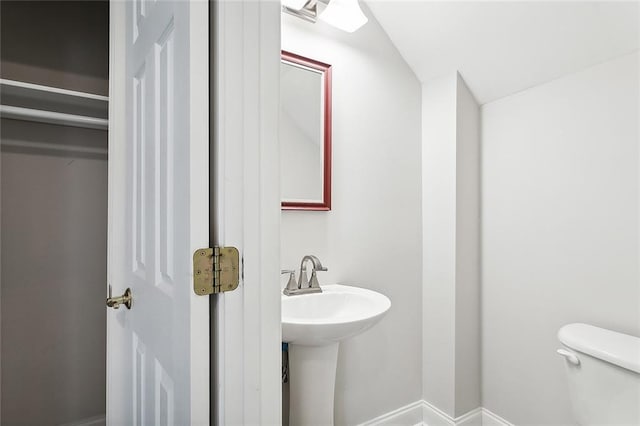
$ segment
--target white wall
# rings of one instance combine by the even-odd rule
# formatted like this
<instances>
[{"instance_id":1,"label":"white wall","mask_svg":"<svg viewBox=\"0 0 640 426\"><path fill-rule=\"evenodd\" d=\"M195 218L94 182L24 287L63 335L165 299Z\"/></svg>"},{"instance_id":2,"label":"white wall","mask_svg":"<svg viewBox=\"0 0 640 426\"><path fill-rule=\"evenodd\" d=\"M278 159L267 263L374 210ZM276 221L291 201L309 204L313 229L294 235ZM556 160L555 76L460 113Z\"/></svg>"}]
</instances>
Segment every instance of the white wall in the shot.
<instances>
[{"instance_id":1,"label":"white wall","mask_svg":"<svg viewBox=\"0 0 640 426\"><path fill-rule=\"evenodd\" d=\"M286 211L282 213L282 268L298 268L303 254L316 254L330 270L319 275L320 283L347 283L369 288L387 295L393 304L386 317L372 329L343 343L339 353L335 400L337 425L356 424L421 399L421 282L420 105L421 101L420 84L366 7L369 23L351 35L329 27L323 23L311 24L283 14L282 43L283 49L331 64L333 68L333 189L332 211L327 212L304 212ZM283 287L288 276L282 276Z\"/></svg>"},{"instance_id":2,"label":"white wall","mask_svg":"<svg viewBox=\"0 0 640 426\"><path fill-rule=\"evenodd\" d=\"M457 150L456 167L457 171L456 188L456 278L455 299L456 303L455 336L455 416L459 416L481 406L481 371L480 352L481 348L480 319L480 162L480 107L459 73L457 79L457 119L456 128Z\"/></svg>"},{"instance_id":3,"label":"white wall","mask_svg":"<svg viewBox=\"0 0 640 426\"><path fill-rule=\"evenodd\" d=\"M455 291L456 243L456 106L457 74L450 75L423 85L422 108L423 169L422 176L423 229L424 233L423 252L423 333L422 337L423 353L422 375L424 399L450 415L453 415L455 403L454 399L455 387L454 377L455 361Z\"/></svg>"},{"instance_id":4,"label":"white wall","mask_svg":"<svg viewBox=\"0 0 640 426\"><path fill-rule=\"evenodd\" d=\"M454 418L480 406L480 285L479 280L480 254L479 237L480 117L478 104L460 76L454 72L447 76L425 83L422 89L422 140L423 148L422 195L424 240L423 245L423 332L422 339L423 355L422 374L424 399Z\"/></svg>"},{"instance_id":5,"label":"white wall","mask_svg":"<svg viewBox=\"0 0 640 426\"><path fill-rule=\"evenodd\" d=\"M636 335L640 335L639 214L639 82L639 54L634 53L485 105L482 109L482 197L482 338L483 406L516 424L571 424L571 416L562 360L554 353L558 346L556 332L564 323L583 322Z\"/></svg>"}]
</instances>

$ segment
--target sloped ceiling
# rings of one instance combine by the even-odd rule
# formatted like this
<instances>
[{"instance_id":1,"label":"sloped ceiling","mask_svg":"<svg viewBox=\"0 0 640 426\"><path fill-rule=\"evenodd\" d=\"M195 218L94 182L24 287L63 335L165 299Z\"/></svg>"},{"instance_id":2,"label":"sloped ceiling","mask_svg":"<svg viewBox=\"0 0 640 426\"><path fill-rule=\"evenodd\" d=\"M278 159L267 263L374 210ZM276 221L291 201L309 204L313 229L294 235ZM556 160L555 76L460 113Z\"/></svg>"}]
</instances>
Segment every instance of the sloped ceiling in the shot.
<instances>
[{"instance_id":1,"label":"sloped ceiling","mask_svg":"<svg viewBox=\"0 0 640 426\"><path fill-rule=\"evenodd\" d=\"M479 103L483 104L640 49L640 1L617 2L569 1L497 1L406 1L364 0L419 79L424 82L458 70L471 89Z\"/></svg>"}]
</instances>

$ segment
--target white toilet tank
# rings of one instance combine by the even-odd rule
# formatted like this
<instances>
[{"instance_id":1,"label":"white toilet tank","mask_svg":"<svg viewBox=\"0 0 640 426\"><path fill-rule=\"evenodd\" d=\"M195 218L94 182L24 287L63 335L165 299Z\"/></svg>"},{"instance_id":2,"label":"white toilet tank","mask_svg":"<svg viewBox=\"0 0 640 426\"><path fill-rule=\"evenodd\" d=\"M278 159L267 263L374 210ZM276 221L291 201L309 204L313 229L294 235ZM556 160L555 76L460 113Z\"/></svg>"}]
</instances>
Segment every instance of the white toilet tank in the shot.
<instances>
[{"instance_id":1,"label":"white toilet tank","mask_svg":"<svg viewBox=\"0 0 640 426\"><path fill-rule=\"evenodd\" d=\"M558 350L559 355L564 355L573 411L576 422L582 426L603 425L615 426L629 425L640 426L640 338L581 323L565 325L558 331L558 338L566 348Z\"/></svg>"}]
</instances>

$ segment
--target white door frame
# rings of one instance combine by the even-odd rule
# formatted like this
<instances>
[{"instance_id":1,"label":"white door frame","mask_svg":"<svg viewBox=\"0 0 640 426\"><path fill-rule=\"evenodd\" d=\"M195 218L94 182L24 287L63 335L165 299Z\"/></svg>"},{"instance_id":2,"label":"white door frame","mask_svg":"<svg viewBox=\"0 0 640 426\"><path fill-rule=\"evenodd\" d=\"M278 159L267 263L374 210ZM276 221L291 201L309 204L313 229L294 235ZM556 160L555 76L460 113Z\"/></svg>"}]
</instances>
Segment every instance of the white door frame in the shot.
<instances>
[{"instance_id":1,"label":"white door frame","mask_svg":"<svg viewBox=\"0 0 640 426\"><path fill-rule=\"evenodd\" d=\"M272 0L216 0L211 10L211 46L214 50L211 88L213 92L212 133L214 140L215 221L213 242L219 245L238 247L243 259L243 276L238 290L214 297L214 311L212 328L215 332L213 356L214 394L213 425L280 425L282 421L281 398L280 255L280 188L278 124L279 109L280 53L280 2Z\"/></svg>"}]
</instances>

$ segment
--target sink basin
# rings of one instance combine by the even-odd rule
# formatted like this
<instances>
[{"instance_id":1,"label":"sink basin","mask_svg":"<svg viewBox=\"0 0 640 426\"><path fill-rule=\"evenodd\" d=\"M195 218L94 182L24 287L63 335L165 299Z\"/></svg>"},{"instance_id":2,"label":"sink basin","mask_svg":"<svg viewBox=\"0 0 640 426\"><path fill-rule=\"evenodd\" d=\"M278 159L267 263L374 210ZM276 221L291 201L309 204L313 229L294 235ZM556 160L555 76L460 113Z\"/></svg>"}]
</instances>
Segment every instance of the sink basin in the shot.
<instances>
[{"instance_id":1,"label":"sink basin","mask_svg":"<svg viewBox=\"0 0 640 426\"><path fill-rule=\"evenodd\" d=\"M289 423L293 425L334 425L334 394L339 342L360 333L375 325L391 307L391 301L387 297L377 292L357 287L341 285L322 285L323 292L291 296L282 295L282 340L289 343L289 376L290 388Z\"/></svg>"},{"instance_id":2,"label":"sink basin","mask_svg":"<svg viewBox=\"0 0 640 426\"><path fill-rule=\"evenodd\" d=\"M351 286L339 285L322 285L323 292L310 294L291 296L282 295L282 333L283 341L298 345L315 346L321 346L340 341L358 334L373 326L381 319L391 306L391 302L386 296L371 290Z\"/></svg>"}]
</instances>

